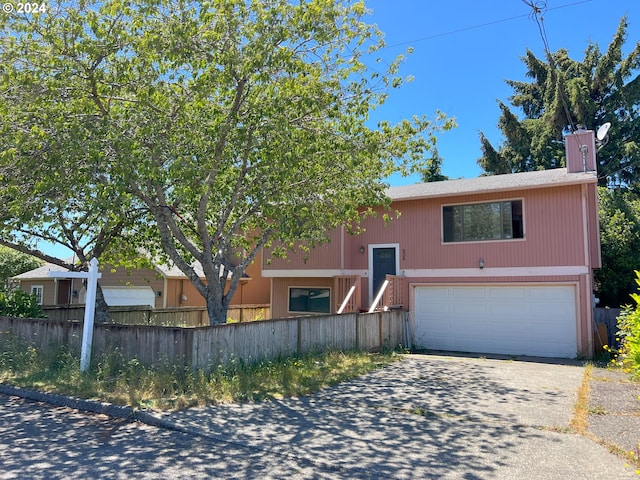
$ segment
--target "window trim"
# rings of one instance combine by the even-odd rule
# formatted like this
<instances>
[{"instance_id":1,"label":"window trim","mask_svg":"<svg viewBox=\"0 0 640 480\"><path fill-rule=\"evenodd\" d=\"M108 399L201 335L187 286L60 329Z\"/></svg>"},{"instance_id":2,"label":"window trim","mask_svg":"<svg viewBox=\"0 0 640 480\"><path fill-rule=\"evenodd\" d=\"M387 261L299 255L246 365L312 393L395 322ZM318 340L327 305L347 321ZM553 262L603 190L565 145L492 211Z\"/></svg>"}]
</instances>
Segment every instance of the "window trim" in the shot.
<instances>
[{"instance_id":1,"label":"window trim","mask_svg":"<svg viewBox=\"0 0 640 480\"><path fill-rule=\"evenodd\" d=\"M289 285L287 288L287 312L295 314L303 314L307 315L312 314L332 314L332 305L331 300L333 296L332 291L332 287L328 286ZM307 311L291 310L291 289L305 289L307 290L316 289L329 290L329 311L327 312Z\"/></svg>"},{"instance_id":2,"label":"window trim","mask_svg":"<svg viewBox=\"0 0 640 480\"><path fill-rule=\"evenodd\" d=\"M38 300L38 305L42 306L44 302L44 285L40 284L35 284L30 286L30 293L31 295L35 295ZM39 295L33 291L36 290L40 290L40 295Z\"/></svg>"},{"instance_id":3,"label":"window trim","mask_svg":"<svg viewBox=\"0 0 640 480\"><path fill-rule=\"evenodd\" d=\"M492 243L509 242L526 241L525 215L526 203L523 197L511 197L509 198L505 198L471 202L462 202L442 204L440 209L441 217L440 225L441 229L441 245L447 245L474 244L491 242ZM522 237L512 238L489 239L477 240L445 241L444 211L445 207L451 207L475 205L510 202L517 202L517 201L521 202L522 207Z\"/></svg>"}]
</instances>

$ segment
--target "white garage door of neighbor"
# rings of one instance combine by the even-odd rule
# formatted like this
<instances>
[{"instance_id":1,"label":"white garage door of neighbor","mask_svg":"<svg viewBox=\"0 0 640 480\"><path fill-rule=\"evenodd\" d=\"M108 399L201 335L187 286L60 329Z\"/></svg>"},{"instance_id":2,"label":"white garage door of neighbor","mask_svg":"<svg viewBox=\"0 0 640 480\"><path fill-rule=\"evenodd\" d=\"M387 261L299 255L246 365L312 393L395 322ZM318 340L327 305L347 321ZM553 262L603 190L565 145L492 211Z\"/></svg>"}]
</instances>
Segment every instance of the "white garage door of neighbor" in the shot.
<instances>
[{"instance_id":1,"label":"white garage door of neighbor","mask_svg":"<svg viewBox=\"0 0 640 480\"><path fill-rule=\"evenodd\" d=\"M455 351L567 358L574 358L577 353L575 286L486 285L482 286L417 286L414 291L415 333L416 346L420 348Z\"/></svg>"},{"instance_id":2,"label":"white garage door of neighbor","mask_svg":"<svg viewBox=\"0 0 640 480\"><path fill-rule=\"evenodd\" d=\"M102 287L103 295L108 306L133 306L148 305L153 308L155 305L155 294L151 287Z\"/></svg>"}]
</instances>

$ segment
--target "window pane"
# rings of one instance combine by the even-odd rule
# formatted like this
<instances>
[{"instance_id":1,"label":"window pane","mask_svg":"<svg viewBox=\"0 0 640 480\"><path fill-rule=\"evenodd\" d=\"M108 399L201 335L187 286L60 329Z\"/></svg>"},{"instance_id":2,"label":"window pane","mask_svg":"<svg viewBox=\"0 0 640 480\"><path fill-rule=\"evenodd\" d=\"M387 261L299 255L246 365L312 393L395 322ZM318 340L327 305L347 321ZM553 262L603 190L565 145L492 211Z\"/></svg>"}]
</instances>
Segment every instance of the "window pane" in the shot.
<instances>
[{"instance_id":1,"label":"window pane","mask_svg":"<svg viewBox=\"0 0 640 480\"><path fill-rule=\"evenodd\" d=\"M499 204L493 203L487 203L485 204L480 204L463 206L464 226L464 234L463 239L467 241L474 240L501 239L500 216L500 208Z\"/></svg>"},{"instance_id":2,"label":"window pane","mask_svg":"<svg viewBox=\"0 0 640 480\"><path fill-rule=\"evenodd\" d=\"M35 296L37 300L37 305L42 305L43 303L43 287L41 286L32 286L31 289L31 294Z\"/></svg>"},{"instance_id":3,"label":"window pane","mask_svg":"<svg viewBox=\"0 0 640 480\"><path fill-rule=\"evenodd\" d=\"M330 289L309 289L309 294L308 311L312 312L329 313L330 311Z\"/></svg>"},{"instance_id":4,"label":"window pane","mask_svg":"<svg viewBox=\"0 0 640 480\"><path fill-rule=\"evenodd\" d=\"M453 217L454 223L453 225L454 229L454 235L455 241L462 241L464 238L464 233L463 224L464 226L463 217L463 211L461 207L454 207L454 219Z\"/></svg>"},{"instance_id":5,"label":"window pane","mask_svg":"<svg viewBox=\"0 0 640 480\"><path fill-rule=\"evenodd\" d=\"M450 206L444 206L443 209L443 242L450 242L458 240L455 235L454 220L454 207Z\"/></svg>"},{"instance_id":6,"label":"window pane","mask_svg":"<svg viewBox=\"0 0 640 480\"><path fill-rule=\"evenodd\" d=\"M289 311L296 311L303 312L307 311L308 305L308 289L294 288L290 288Z\"/></svg>"},{"instance_id":7,"label":"window pane","mask_svg":"<svg viewBox=\"0 0 640 480\"><path fill-rule=\"evenodd\" d=\"M290 288L289 293L289 312L305 312L330 313L330 288Z\"/></svg>"},{"instance_id":8,"label":"window pane","mask_svg":"<svg viewBox=\"0 0 640 480\"><path fill-rule=\"evenodd\" d=\"M512 213L512 207L511 202L502 202L502 238L507 238L505 239L513 238Z\"/></svg>"},{"instance_id":9,"label":"window pane","mask_svg":"<svg viewBox=\"0 0 640 480\"><path fill-rule=\"evenodd\" d=\"M522 200L495 202L443 207L443 238L444 242L494 240L518 238L523 238Z\"/></svg>"}]
</instances>

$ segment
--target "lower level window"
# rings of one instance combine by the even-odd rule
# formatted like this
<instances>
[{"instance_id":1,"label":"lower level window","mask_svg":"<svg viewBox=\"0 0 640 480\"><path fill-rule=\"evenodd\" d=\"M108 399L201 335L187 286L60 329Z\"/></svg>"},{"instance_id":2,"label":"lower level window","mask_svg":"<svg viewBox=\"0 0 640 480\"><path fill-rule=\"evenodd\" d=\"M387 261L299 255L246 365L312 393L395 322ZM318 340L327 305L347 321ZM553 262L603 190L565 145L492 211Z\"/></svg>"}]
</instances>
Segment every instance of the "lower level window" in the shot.
<instances>
[{"instance_id":1,"label":"lower level window","mask_svg":"<svg viewBox=\"0 0 640 480\"><path fill-rule=\"evenodd\" d=\"M289 290L289 312L296 312L330 313L330 288L311 288L291 287Z\"/></svg>"},{"instance_id":2,"label":"lower level window","mask_svg":"<svg viewBox=\"0 0 640 480\"><path fill-rule=\"evenodd\" d=\"M40 285L37 286L35 285L31 287L31 294L35 296L37 300L38 305L42 305L43 303L43 291L44 287Z\"/></svg>"}]
</instances>

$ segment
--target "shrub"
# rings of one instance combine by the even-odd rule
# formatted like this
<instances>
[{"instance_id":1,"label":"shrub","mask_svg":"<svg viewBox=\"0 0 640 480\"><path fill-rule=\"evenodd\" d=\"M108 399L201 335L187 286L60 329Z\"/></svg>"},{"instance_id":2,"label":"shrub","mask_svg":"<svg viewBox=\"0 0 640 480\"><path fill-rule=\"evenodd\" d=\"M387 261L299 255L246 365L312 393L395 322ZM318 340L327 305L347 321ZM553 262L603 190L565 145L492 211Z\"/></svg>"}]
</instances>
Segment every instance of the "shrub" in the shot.
<instances>
[{"instance_id":1,"label":"shrub","mask_svg":"<svg viewBox=\"0 0 640 480\"><path fill-rule=\"evenodd\" d=\"M618 336L620 339L620 345L615 362L620 366L633 375L636 379L640 379L640 294L631 294L631 296L636 303L636 307L626 306L618 318ZM640 286L640 271L635 271L636 277L636 283Z\"/></svg>"},{"instance_id":2,"label":"shrub","mask_svg":"<svg viewBox=\"0 0 640 480\"><path fill-rule=\"evenodd\" d=\"M18 289L5 292L0 291L0 315L4 316L30 318L45 318L46 316L40 305L39 306L35 296L28 294L21 290Z\"/></svg>"}]
</instances>

